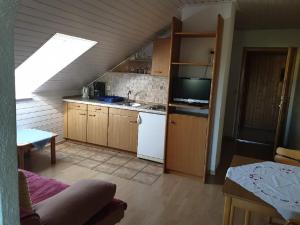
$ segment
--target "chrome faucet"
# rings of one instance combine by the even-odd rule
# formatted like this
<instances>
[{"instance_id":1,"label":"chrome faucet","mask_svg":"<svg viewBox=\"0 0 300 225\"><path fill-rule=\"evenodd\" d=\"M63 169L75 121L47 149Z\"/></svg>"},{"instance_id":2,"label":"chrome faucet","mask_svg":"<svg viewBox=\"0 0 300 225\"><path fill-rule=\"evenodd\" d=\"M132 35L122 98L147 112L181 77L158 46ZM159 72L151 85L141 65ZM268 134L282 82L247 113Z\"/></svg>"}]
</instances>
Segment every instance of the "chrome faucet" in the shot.
<instances>
[{"instance_id":1,"label":"chrome faucet","mask_svg":"<svg viewBox=\"0 0 300 225\"><path fill-rule=\"evenodd\" d=\"M127 100L129 103L130 99L130 95L132 94L132 91L130 89L127 94Z\"/></svg>"}]
</instances>

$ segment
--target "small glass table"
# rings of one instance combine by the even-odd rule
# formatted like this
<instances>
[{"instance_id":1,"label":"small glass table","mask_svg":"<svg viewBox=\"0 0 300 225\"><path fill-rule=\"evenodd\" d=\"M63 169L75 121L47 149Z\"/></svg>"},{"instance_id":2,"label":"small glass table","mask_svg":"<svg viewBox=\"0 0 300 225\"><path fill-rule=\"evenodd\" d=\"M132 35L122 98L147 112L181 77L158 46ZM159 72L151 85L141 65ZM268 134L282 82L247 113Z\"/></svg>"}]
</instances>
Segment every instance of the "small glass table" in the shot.
<instances>
[{"instance_id":1,"label":"small glass table","mask_svg":"<svg viewBox=\"0 0 300 225\"><path fill-rule=\"evenodd\" d=\"M35 148L42 149L46 144L50 142L51 154L51 164L55 164L56 162L55 143L55 139L58 135L54 133L35 129L20 129L18 130L17 131L17 143L18 159L19 167L20 169L24 169L24 156L25 152L29 152L31 149L35 147Z\"/></svg>"}]
</instances>

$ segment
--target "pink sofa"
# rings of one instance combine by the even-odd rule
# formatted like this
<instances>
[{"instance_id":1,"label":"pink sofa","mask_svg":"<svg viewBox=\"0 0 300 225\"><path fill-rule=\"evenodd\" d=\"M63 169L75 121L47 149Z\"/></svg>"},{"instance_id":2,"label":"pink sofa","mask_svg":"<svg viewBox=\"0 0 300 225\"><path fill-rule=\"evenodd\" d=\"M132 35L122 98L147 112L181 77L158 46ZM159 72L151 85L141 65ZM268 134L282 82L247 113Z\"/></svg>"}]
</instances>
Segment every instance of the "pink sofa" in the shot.
<instances>
[{"instance_id":1,"label":"pink sofa","mask_svg":"<svg viewBox=\"0 0 300 225\"><path fill-rule=\"evenodd\" d=\"M43 177L31 172L22 170L25 175L28 185L29 192L33 207L34 212L30 212L20 209L21 225L106 225L113 225L119 222L124 217L124 213L127 207L126 203L120 200L114 198L116 190L116 185L110 183L97 180L86 180L80 181L70 186L68 185L49 178Z\"/></svg>"}]
</instances>

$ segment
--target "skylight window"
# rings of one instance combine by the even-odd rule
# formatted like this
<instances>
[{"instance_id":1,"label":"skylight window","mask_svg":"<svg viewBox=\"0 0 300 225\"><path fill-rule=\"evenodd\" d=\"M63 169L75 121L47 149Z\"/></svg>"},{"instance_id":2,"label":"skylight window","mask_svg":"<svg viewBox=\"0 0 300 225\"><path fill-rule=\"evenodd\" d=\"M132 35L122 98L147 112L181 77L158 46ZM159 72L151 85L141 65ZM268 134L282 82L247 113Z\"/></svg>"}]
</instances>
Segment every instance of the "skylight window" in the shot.
<instances>
[{"instance_id":1,"label":"skylight window","mask_svg":"<svg viewBox=\"0 0 300 225\"><path fill-rule=\"evenodd\" d=\"M25 61L21 65L16 68L15 73L16 99L20 99L31 98L32 92L33 92L48 80L59 72L92 47L98 42L67 35L59 33L57 33L52 37L32 55Z\"/></svg>"}]
</instances>

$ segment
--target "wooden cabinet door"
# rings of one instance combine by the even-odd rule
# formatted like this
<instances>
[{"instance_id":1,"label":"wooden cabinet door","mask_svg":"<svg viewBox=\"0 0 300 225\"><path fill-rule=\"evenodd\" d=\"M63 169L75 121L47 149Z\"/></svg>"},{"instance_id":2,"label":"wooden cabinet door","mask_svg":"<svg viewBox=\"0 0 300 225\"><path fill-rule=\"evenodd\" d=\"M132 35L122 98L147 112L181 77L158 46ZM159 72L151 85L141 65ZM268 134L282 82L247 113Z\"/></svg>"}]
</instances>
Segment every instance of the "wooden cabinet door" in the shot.
<instances>
[{"instance_id":1,"label":"wooden cabinet door","mask_svg":"<svg viewBox=\"0 0 300 225\"><path fill-rule=\"evenodd\" d=\"M167 151L166 165L167 169L168 169L202 177L204 176L205 168L205 155L207 140L207 128L208 122L207 118L176 114L170 114L168 124Z\"/></svg>"},{"instance_id":2,"label":"wooden cabinet door","mask_svg":"<svg viewBox=\"0 0 300 225\"><path fill-rule=\"evenodd\" d=\"M111 147L120 149L128 151L135 152L137 151L137 136L138 128L136 120L138 118L131 116L122 115L114 114L109 114L109 118L108 139L108 146Z\"/></svg>"},{"instance_id":3,"label":"wooden cabinet door","mask_svg":"<svg viewBox=\"0 0 300 225\"><path fill-rule=\"evenodd\" d=\"M86 142L87 122L87 111L85 110L81 110L70 108L68 110L68 138L75 140Z\"/></svg>"},{"instance_id":4,"label":"wooden cabinet door","mask_svg":"<svg viewBox=\"0 0 300 225\"><path fill-rule=\"evenodd\" d=\"M128 118L127 116L128 123L129 137L128 146L127 150L133 152L137 152L138 134L138 128L137 119L138 118L129 116Z\"/></svg>"},{"instance_id":5,"label":"wooden cabinet door","mask_svg":"<svg viewBox=\"0 0 300 225\"><path fill-rule=\"evenodd\" d=\"M108 122L108 113L102 113L94 111L88 111L87 126L87 142L90 143L100 145L107 146L107 142Z\"/></svg>"},{"instance_id":6,"label":"wooden cabinet door","mask_svg":"<svg viewBox=\"0 0 300 225\"><path fill-rule=\"evenodd\" d=\"M170 57L171 49L170 51L171 46L171 42L170 38L165 38L161 39L156 39L154 42L153 51L152 62L151 75L158 75L165 76L169 76L170 62Z\"/></svg>"}]
</instances>

